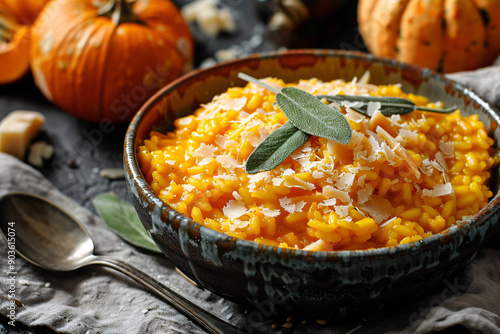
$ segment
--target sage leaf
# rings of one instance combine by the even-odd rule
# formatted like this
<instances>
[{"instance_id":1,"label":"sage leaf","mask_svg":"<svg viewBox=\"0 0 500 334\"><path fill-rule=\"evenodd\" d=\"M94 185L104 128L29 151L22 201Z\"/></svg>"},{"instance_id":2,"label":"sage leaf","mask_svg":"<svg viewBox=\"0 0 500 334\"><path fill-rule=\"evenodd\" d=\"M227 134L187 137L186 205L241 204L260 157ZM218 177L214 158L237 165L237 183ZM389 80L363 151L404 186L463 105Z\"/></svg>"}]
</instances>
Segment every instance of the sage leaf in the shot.
<instances>
[{"instance_id":1,"label":"sage leaf","mask_svg":"<svg viewBox=\"0 0 500 334\"><path fill-rule=\"evenodd\" d=\"M438 109L423 107L417 106L416 109L422 111L426 111L440 113L446 114L451 113L457 110L457 107L455 106L449 108L443 109Z\"/></svg>"},{"instance_id":2,"label":"sage leaf","mask_svg":"<svg viewBox=\"0 0 500 334\"><path fill-rule=\"evenodd\" d=\"M249 156L245 165L245 171L249 174L254 174L261 171L272 170L281 163L297 149L301 147L310 138L309 134L305 133L296 127L289 121L281 127L275 130L263 141L259 144Z\"/></svg>"},{"instance_id":3,"label":"sage leaf","mask_svg":"<svg viewBox=\"0 0 500 334\"><path fill-rule=\"evenodd\" d=\"M439 113L453 113L458 107L454 107L443 109L436 109L416 106L413 102L405 98L393 97L356 96L350 95L317 95L317 99L324 99L332 103L336 103L343 106L348 106L346 102L353 103L360 102L359 105L349 107L367 116L372 116L368 114L368 106L370 102L376 102L380 103L380 111L384 116L399 115L403 115L408 114L416 110L427 111Z\"/></svg>"},{"instance_id":4,"label":"sage leaf","mask_svg":"<svg viewBox=\"0 0 500 334\"><path fill-rule=\"evenodd\" d=\"M110 193L104 193L96 196L92 201L97 211L111 230L123 239L133 245L153 252L160 253L161 252L143 226L133 206L129 203Z\"/></svg>"},{"instance_id":5,"label":"sage leaf","mask_svg":"<svg viewBox=\"0 0 500 334\"><path fill-rule=\"evenodd\" d=\"M244 73L240 72L236 75L240 78L249 82L251 82L257 85L265 88L277 94L281 91L277 89L255 78Z\"/></svg>"},{"instance_id":6,"label":"sage leaf","mask_svg":"<svg viewBox=\"0 0 500 334\"><path fill-rule=\"evenodd\" d=\"M276 101L279 107L288 118L293 125L306 133L335 141L345 145L350 142L352 135L352 129L349 123L345 117L337 108L333 108L325 104L314 96L302 90L292 87L284 87L276 96Z\"/></svg>"},{"instance_id":7,"label":"sage leaf","mask_svg":"<svg viewBox=\"0 0 500 334\"><path fill-rule=\"evenodd\" d=\"M238 73L238 77L245 80L261 86L275 93L276 93L276 102L278 106L292 123L296 127L306 133L333 140L343 144L348 144L352 136L352 129L349 123L343 114L338 109L327 106L312 95L299 89L292 87L285 87L279 90L255 78L243 73Z\"/></svg>"}]
</instances>

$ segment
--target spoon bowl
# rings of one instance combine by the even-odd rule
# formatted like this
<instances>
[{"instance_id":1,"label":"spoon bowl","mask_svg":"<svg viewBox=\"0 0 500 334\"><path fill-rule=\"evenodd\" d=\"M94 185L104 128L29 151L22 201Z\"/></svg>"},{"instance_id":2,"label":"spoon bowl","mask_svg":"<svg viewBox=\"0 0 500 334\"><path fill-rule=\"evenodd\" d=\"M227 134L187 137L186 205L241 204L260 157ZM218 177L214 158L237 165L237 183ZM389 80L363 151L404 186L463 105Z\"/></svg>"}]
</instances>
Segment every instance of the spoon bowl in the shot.
<instances>
[{"instance_id":1,"label":"spoon bowl","mask_svg":"<svg viewBox=\"0 0 500 334\"><path fill-rule=\"evenodd\" d=\"M4 235L8 235L9 222L15 223L16 247L18 254L29 262L48 270L57 271L71 271L82 267L93 256L94 244L87 230L65 210L41 197L25 193L13 193L0 199L0 212L1 228Z\"/></svg>"},{"instance_id":2,"label":"spoon bowl","mask_svg":"<svg viewBox=\"0 0 500 334\"><path fill-rule=\"evenodd\" d=\"M67 272L91 265L103 265L117 270L142 284L210 333L234 333L238 331L235 327L216 317L136 268L120 260L102 255L94 256L94 244L90 234L83 225L62 208L42 197L26 193L9 193L0 198L0 230L7 243L15 245L15 252L29 262L44 269L56 272ZM9 241L8 236L15 232L15 243Z\"/></svg>"}]
</instances>

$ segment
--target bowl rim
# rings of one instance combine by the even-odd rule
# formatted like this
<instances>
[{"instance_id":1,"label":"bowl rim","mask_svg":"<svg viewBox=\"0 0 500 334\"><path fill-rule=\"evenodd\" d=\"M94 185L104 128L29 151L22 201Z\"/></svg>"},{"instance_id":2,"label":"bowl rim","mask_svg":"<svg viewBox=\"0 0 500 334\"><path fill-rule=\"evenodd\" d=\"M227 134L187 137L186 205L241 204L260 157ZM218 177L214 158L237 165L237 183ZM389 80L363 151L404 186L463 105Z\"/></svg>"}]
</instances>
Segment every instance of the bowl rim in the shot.
<instances>
[{"instance_id":1,"label":"bowl rim","mask_svg":"<svg viewBox=\"0 0 500 334\"><path fill-rule=\"evenodd\" d=\"M291 253L296 257L306 257L321 261L327 258L347 257L354 259L370 258L386 254L393 255L397 253L415 252L421 249L430 249L448 243L453 239L457 238L461 241L472 229L487 223L490 217L500 210L500 190L495 194L484 207L475 214L464 220L459 220L460 224L454 225L437 234L406 244L361 250L347 250L315 251L287 248L265 245L252 241L229 236L198 223L176 211L160 199L145 180L140 169L136 156L135 144L137 137L137 130L146 114L154 109L157 102L177 89L185 81L191 81L203 74L239 64L243 64L250 60L274 59L282 57L304 56L327 57L361 60L397 68L403 71L417 72L423 78L430 78L441 82L468 97L482 108L488 116L500 126L500 112L493 106L465 86L443 76L444 75L422 67L387 58L379 57L364 52L356 51L312 49L295 49L256 53L245 57L219 63L209 67L195 70L180 77L163 87L150 98L145 103L135 115L127 128L124 144L124 163L127 176L131 178L127 186L131 187L131 181L138 192L142 192L150 208L158 203L162 203L162 210L166 209L187 221L188 229L199 230L204 236L218 240L222 239L226 242L234 244L234 248L252 252L275 253ZM141 178L143 182L138 182Z\"/></svg>"}]
</instances>

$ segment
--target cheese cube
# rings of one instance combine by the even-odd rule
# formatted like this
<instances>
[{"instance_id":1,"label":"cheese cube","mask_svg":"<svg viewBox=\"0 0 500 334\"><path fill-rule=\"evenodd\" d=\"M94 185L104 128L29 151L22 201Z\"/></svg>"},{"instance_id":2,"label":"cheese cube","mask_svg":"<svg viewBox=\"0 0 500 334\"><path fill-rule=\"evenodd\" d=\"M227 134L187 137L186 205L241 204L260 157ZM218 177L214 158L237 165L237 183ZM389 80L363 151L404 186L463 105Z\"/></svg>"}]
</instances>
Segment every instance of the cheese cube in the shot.
<instances>
[{"instance_id":1,"label":"cheese cube","mask_svg":"<svg viewBox=\"0 0 500 334\"><path fill-rule=\"evenodd\" d=\"M49 159L53 154L54 150L52 146L48 144L43 141L39 141L34 143L30 146L28 157L27 159L30 164L37 167L42 167L44 159Z\"/></svg>"},{"instance_id":2,"label":"cheese cube","mask_svg":"<svg viewBox=\"0 0 500 334\"><path fill-rule=\"evenodd\" d=\"M28 111L18 110L12 112L3 119L0 123L0 152L8 153L22 160L24 158L26 150L30 142L38 133L45 121L45 117L40 113L33 111Z\"/></svg>"}]
</instances>

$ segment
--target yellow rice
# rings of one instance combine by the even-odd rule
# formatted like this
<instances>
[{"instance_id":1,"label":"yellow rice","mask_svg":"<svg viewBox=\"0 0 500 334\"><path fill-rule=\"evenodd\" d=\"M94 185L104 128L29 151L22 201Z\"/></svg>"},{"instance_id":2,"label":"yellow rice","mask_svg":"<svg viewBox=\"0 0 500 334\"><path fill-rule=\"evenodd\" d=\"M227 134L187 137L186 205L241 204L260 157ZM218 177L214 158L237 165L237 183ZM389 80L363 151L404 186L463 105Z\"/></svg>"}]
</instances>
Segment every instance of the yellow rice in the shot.
<instances>
[{"instance_id":1,"label":"yellow rice","mask_svg":"<svg viewBox=\"0 0 500 334\"><path fill-rule=\"evenodd\" d=\"M231 88L200 108L192 115L175 120L175 132L164 134L153 131L138 152L141 169L151 187L165 203L197 222L228 235L266 245L312 250L356 250L398 245L416 241L443 231L465 217L477 213L493 194L487 186L491 167L500 160L492 147L494 143L477 116L463 117L458 110L450 115L416 111L408 115L385 117L377 111L370 119L348 108L342 108L354 132L351 142L345 145L314 136L275 169L251 175L245 173L244 164L249 155L264 138L288 120L277 106L274 93L253 84ZM399 85L380 86L339 80L324 82L314 79L300 81L296 84L286 84L276 79L265 79L267 83L276 86L296 86L314 95L337 94L407 97L418 105L435 108L443 106L439 103L430 103L425 97L403 93Z\"/></svg>"}]
</instances>

